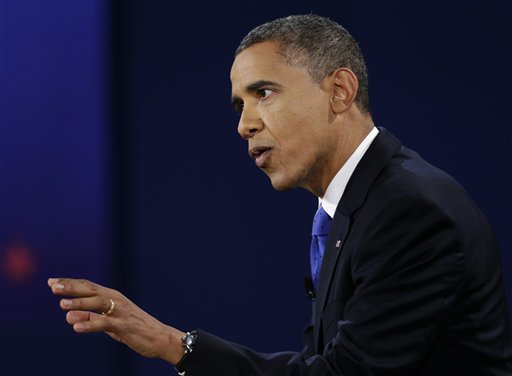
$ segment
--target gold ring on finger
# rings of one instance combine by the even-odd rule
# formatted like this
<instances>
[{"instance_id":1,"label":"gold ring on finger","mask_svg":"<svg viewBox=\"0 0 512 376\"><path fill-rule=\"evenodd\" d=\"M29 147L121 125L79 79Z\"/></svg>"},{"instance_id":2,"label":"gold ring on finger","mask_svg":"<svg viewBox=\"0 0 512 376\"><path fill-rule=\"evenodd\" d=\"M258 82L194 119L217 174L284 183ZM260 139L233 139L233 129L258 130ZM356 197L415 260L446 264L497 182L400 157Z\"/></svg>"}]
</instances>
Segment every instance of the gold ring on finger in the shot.
<instances>
[{"instance_id":1,"label":"gold ring on finger","mask_svg":"<svg viewBox=\"0 0 512 376\"><path fill-rule=\"evenodd\" d=\"M102 312L102 315L107 316L113 315L112 314L115 308L115 304L114 300L110 298L109 300L110 302L110 306L107 312Z\"/></svg>"}]
</instances>

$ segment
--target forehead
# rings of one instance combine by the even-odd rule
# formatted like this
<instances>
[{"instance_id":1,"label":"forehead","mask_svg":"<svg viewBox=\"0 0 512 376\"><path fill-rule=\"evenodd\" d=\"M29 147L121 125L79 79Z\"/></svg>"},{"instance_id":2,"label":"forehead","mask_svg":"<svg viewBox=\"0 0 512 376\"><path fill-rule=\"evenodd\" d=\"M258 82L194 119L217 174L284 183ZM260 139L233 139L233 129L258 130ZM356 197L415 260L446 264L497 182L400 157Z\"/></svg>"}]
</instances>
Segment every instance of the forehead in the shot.
<instances>
[{"instance_id":1,"label":"forehead","mask_svg":"<svg viewBox=\"0 0 512 376\"><path fill-rule=\"evenodd\" d=\"M309 74L305 68L290 64L283 55L279 53L279 45L275 42L263 42L252 46L242 51L234 60L231 70L231 80L233 93L242 93L247 85L260 80L271 81L281 84L290 83L302 76L309 79Z\"/></svg>"}]
</instances>

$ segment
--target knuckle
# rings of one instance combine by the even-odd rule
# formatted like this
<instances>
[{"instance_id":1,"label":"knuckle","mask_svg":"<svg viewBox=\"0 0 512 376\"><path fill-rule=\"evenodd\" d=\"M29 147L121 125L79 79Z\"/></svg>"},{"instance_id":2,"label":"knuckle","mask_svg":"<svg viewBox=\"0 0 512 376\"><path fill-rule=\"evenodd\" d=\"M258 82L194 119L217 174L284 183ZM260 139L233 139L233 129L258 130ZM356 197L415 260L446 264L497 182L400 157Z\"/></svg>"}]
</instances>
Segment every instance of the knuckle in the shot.
<instances>
[{"instance_id":1,"label":"knuckle","mask_svg":"<svg viewBox=\"0 0 512 376\"><path fill-rule=\"evenodd\" d=\"M119 299L123 295L118 291L117 290L110 288L108 288L106 289L109 295L113 298L115 298L114 297Z\"/></svg>"},{"instance_id":2,"label":"knuckle","mask_svg":"<svg viewBox=\"0 0 512 376\"><path fill-rule=\"evenodd\" d=\"M123 300L128 300L126 297L126 296L119 292L116 293L118 293L118 297Z\"/></svg>"},{"instance_id":3,"label":"knuckle","mask_svg":"<svg viewBox=\"0 0 512 376\"><path fill-rule=\"evenodd\" d=\"M87 279L81 279L77 280L78 284L85 288L93 290L94 283L93 283Z\"/></svg>"}]
</instances>

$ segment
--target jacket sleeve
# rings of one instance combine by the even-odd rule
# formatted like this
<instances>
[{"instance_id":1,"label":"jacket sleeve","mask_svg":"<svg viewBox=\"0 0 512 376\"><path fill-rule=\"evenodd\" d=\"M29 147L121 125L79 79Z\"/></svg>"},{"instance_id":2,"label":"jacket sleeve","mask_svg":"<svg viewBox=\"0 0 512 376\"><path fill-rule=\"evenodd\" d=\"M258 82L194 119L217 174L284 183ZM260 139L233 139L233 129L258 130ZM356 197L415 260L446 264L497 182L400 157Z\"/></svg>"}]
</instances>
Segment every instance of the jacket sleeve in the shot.
<instances>
[{"instance_id":1,"label":"jacket sleeve","mask_svg":"<svg viewBox=\"0 0 512 376\"><path fill-rule=\"evenodd\" d=\"M396 375L415 374L436 338L444 320L453 307L464 270L464 256L457 239L457 231L453 221L440 206L420 197L396 195L365 207L364 220L355 218L350 237L343 247L354 247L349 261L351 277L354 288L352 296L344 302L339 302L343 307L339 317L333 322L333 334L329 336L322 354L311 355L311 350L296 353L290 352L263 354L224 340L200 330L195 349L182 364L187 376L218 375L291 376Z\"/></svg>"}]
</instances>

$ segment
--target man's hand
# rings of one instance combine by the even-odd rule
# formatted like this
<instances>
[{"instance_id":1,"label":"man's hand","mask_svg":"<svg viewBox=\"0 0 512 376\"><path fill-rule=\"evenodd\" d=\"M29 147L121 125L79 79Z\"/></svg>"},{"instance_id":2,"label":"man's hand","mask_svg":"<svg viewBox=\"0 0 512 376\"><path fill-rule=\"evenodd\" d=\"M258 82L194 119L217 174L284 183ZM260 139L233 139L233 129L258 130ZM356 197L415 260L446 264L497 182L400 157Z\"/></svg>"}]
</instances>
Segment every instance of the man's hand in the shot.
<instances>
[{"instance_id":1,"label":"man's hand","mask_svg":"<svg viewBox=\"0 0 512 376\"><path fill-rule=\"evenodd\" d=\"M67 322L72 325L74 330L79 333L104 332L114 339L128 346L135 351L146 357L163 359L174 365L183 357L183 348L181 339L185 333L162 323L141 309L118 291L101 286L86 280L61 278L49 278L48 284L54 295L64 297L60 302L60 307L67 312L66 317Z\"/></svg>"}]
</instances>

